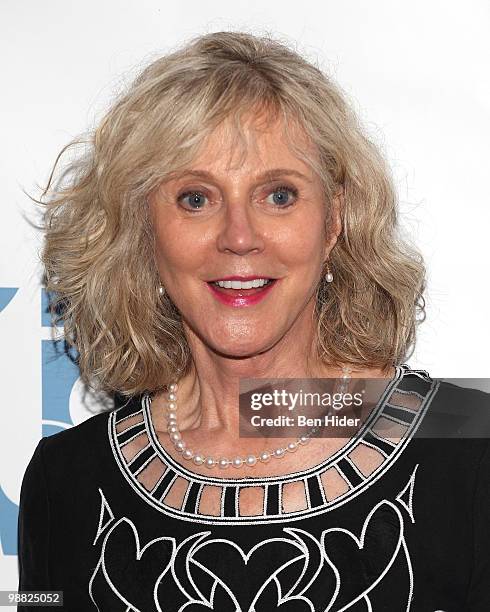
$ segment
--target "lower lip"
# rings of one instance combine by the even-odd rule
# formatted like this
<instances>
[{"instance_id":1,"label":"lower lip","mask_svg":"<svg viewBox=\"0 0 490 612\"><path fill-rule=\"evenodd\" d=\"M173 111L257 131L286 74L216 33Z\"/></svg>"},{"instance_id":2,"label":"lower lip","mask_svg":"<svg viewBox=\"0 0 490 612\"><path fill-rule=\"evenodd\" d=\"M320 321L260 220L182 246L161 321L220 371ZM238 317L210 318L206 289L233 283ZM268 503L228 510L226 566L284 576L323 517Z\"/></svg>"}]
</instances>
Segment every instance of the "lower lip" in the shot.
<instances>
[{"instance_id":1,"label":"lower lip","mask_svg":"<svg viewBox=\"0 0 490 612\"><path fill-rule=\"evenodd\" d=\"M241 290L234 290L234 295L225 292L212 283L206 283L215 297L222 303L229 306L236 307L252 306L263 300L267 296L277 283L277 278L274 281L252 294L241 293Z\"/></svg>"}]
</instances>

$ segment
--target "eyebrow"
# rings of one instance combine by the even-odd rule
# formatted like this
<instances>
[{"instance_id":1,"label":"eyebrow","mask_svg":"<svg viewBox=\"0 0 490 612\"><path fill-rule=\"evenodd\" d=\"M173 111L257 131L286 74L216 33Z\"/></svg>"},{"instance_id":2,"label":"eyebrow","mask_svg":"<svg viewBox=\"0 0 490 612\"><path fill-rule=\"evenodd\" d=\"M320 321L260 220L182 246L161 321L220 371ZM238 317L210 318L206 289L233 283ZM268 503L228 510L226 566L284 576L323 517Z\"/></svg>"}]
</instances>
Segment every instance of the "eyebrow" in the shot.
<instances>
[{"instance_id":1,"label":"eyebrow","mask_svg":"<svg viewBox=\"0 0 490 612\"><path fill-rule=\"evenodd\" d=\"M293 169L283 168L274 168L257 175L254 178L257 183L264 180L273 180L282 176L294 176L310 183L312 182L310 178L303 174ZM215 180L213 174L204 170L187 170L170 177L173 179L181 179L188 176L210 180Z\"/></svg>"}]
</instances>

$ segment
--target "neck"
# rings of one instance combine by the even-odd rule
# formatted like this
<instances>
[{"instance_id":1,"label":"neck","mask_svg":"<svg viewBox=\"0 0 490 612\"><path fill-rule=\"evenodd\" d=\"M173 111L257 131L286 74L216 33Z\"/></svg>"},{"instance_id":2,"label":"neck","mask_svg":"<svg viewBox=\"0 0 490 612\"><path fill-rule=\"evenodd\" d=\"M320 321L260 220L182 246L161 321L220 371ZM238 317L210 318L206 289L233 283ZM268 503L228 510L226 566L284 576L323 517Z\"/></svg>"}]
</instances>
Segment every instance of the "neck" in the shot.
<instances>
[{"instance_id":1,"label":"neck","mask_svg":"<svg viewBox=\"0 0 490 612\"><path fill-rule=\"evenodd\" d=\"M286 337L269 350L252 356L240 357L229 357L212 351L191 335L189 344L194 358L190 372L178 381L177 399L180 431L199 429L201 431L232 438L237 438L239 429L239 403L240 381L242 380L241 391L245 390L247 379L268 378L332 378L342 376L342 370L310 357L315 354L314 345L315 333L303 334L301 342L297 336L294 342L289 342ZM351 376L380 376L379 371L352 370ZM248 388L256 385L250 384Z\"/></svg>"}]
</instances>

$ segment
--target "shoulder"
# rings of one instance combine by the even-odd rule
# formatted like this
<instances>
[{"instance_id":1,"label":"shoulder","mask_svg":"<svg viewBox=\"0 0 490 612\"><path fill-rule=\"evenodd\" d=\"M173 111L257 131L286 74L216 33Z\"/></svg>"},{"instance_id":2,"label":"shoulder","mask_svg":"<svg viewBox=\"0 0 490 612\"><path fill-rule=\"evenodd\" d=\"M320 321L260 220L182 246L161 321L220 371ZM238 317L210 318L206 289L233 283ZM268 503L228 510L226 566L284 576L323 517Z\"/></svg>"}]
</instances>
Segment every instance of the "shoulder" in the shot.
<instances>
[{"instance_id":1,"label":"shoulder","mask_svg":"<svg viewBox=\"0 0 490 612\"><path fill-rule=\"evenodd\" d=\"M457 380L458 384L445 379L433 379L437 387L430 406L424 419L424 427L432 432L435 437L481 438L490 439L490 393L477 389L464 386L465 380Z\"/></svg>"},{"instance_id":2,"label":"shoulder","mask_svg":"<svg viewBox=\"0 0 490 612\"><path fill-rule=\"evenodd\" d=\"M410 446L419 457L423 457L441 472L450 474L461 473L462 477L472 480L483 456L488 451L490 436L490 393L467 386L471 382L464 379L445 379L433 377L425 370L415 370L403 363L403 374L394 389L395 393L388 401L388 405L401 406L410 414L404 418L412 423L411 440ZM403 396L411 397L408 402Z\"/></svg>"},{"instance_id":3,"label":"shoulder","mask_svg":"<svg viewBox=\"0 0 490 612\"><path fill-rule=\"evenodd\" d=\"M404 390L417 393L420 400L417 404L411 448L432 469L427 472L437 476L436 483L440 488L445 482L448 490L454 488L456 481L469 495L482 477L488 479L489 470L485 458L489 457L490 441L490 393L464 385L471 382L463 379L439 379L430 377L424 370L417 373L406 374L404 378Z\"/></svg>"},{"instance_id":4,"label":"shoulder","mask_svg":"<svg viewBox=\"0 0 490 612\"><path fill-rule=\"evenodd\" d=\"M423 416L423 422L426 427L432 425L435 429L439 428L444 437L452 431L455 436L480 437L490 437L490 393L477 388L469 387L467 379L445 379L432 377L426 370L412 368L406 364L402 364L400 377L393 390L407 394L414 394L419 397L419 405L417 409Z\"/></svg>"},{"instance_id":5,"label":"shoulder","mask_svg":"<svg viewBox=\"0 0 490 612\"><path fill-rule=\"evenodd\" d=\"M48 462L79 457L85 459L87 463L94 457L107 450L109 442L108 437L108 429L109 421L113 416L117 421L133 411L136 403L140 401L140 396L133 396L123 405L111 410L105 410L76 425L70 427L62 431L42 439L39 444L44 457Z\"/></svg>"},{"instance_id":6,"label":"shoulder","mask_svg":"<svg viewBox=\"0 0 490 612\"><path fill-rule=\"evenodd\" d=\"M99 478L113 478L116 467L113 456L108 427L112 415L118 420L135 409L135 404L140 398L133 397L120 407L99 413L80 423L53 435L41 438L36 447L24 473L21 490L21 496L23 512L28 507L40 507L47 504L49 499L56 499L59 505L61 499L67 500L76 499L87 484Z\"/></svg>"},{"instance_id":7,"label":"shoulder","mask_svg":"<svg viewBox=\"0 0 490 612\"><path fill-rule=\"evenodd\" d=\"M439 394L447 400L451 406L463 405L479 410L490 407L490 393L477 388L465 386L466 379L439 379L440 383L439 390ZM453 380L458 382L450 382Z\"/></svg>"}]
</instances>

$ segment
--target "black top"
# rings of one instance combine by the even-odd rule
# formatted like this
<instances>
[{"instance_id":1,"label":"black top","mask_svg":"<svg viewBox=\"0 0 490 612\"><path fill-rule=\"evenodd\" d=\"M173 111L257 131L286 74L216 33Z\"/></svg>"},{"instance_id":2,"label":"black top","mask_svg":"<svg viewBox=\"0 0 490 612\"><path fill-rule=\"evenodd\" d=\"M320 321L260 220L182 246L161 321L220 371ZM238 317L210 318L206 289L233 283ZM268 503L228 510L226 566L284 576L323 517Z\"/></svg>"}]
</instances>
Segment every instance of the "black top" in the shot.
<instances>
[{"instance_id":1,"label":"black top","mask_svg":"<svg viewBox=\"0 0 490 612\"><path fill-rule=\"evenodd\" d=\"M149 394L139 396L112 412L99 414L76 426L39 441L22 482L19 518L19 590L63 590L64 608L71 611L128 612L216 611L221 612L401 611L488 612L490 608L490 459L488 415L490 394L430 378L424 370L412 370L403 363L360 432L336 453L315 467L280 477L234 479L231 466L225 478L199 475L176 462L158 441L151 419ZM287 512L282 495L290 484L305 487L305 508ZM254 514L240 506L241 493L249 486L263 494L263 502ZM382 437L379 427L382 418L398 423L405 434L398 442ZM355 459L359 451L372 453L373 467L360 470ZM483 435L469 440L460 435L479 418ZM443 426L445 438L434 439ZM212 498L221 502L212 509Z\"/></svg>"}]
</instances>

